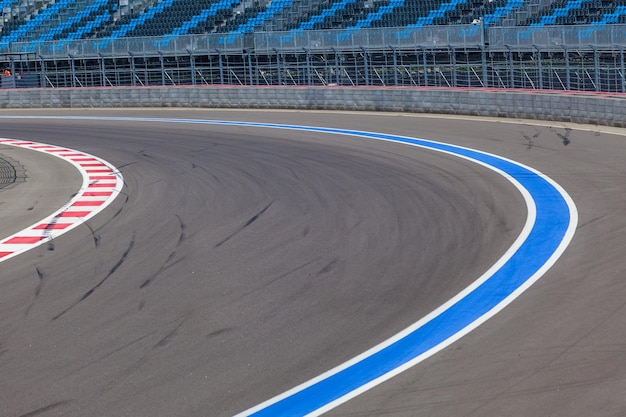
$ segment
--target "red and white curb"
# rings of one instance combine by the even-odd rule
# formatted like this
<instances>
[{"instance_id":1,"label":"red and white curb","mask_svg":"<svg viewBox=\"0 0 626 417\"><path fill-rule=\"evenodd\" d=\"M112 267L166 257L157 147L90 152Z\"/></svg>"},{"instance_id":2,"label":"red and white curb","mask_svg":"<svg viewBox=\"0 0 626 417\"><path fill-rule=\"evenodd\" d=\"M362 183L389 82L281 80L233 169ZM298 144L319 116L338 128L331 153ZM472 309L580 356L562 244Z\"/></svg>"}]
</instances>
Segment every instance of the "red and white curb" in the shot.
<instances>
[{"instance_id":1,"label":"red and white curb","mask_svg":"<svg viewBox=\"0 0 626 417\"><path fill-rule=\"evenodd\" d=\"M11 236L0 240L0 262L4 261L52 240L82 224L103 210L114 201L121 191L123 186L123 178L120 172L110 163L92 155L79 151L47 144L20 140L0 138L0 144L18 147L40 152L58 157L75 166L83 177L82 185L75 197L54 213L29 227Z\"/></svg>"}]
</instances>

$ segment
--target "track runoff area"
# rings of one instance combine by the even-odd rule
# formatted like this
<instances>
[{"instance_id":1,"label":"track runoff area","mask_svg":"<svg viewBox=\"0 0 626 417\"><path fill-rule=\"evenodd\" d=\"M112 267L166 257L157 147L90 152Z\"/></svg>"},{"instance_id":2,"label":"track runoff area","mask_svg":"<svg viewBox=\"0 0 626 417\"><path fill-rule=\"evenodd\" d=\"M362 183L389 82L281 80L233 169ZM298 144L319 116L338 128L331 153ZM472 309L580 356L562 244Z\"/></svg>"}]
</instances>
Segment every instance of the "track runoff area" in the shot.
<instances>
[{"instance_id":1,"label":"track runoff area","mask_svg":"<svg viewBox=\"0 0 626 417\"><path fill-rule=\"evenodd\" d=\"M521 193L527 205L527 219L520 235L503 256L477 280L454 297L398 334L339 366L303 384L240 413L235 417L254 416L312 416L321 415L417 364L453 343L476 328L503 309L545 274L558 259L572 240L578 221L577 209L571 198L556 182L532 168L499 156L455 145L409 137L354 130L295 125L190 119L49 116L6 116L12 118L118 121L136 121L158 123L178 123L220 125L272 129L283 129L360 137L365 139L395 142L440 152L467 160L485 167L503 176ZM47 153L62 158L76 167L83 177L83 185L75 197L57 212L21 232L0 241L0 262L15 256L73 229L102 210L118 196L123 185L123 177L110 163L82 152L34 142L1 139L0 143Z\"/></svg>"}]
</instances>

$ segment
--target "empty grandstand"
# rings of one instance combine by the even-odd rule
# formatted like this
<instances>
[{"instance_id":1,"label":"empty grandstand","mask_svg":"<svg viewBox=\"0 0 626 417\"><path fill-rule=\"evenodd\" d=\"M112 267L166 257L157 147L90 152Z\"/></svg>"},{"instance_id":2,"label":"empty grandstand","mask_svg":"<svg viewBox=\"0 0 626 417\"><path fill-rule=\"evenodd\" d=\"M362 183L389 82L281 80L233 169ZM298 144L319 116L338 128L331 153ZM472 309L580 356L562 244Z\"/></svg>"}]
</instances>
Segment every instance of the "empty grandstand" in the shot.
<instances>
[{"instance_id":1,"label":"empty grandstand","mask_svg":"<svg viewBox=\"0 0 626 417\"><path fill-rule=\"evenodd\" d=\"M41 85L137 85L199 83L275 84L408 85L453 85L624 91L623 56L626 36L626 1L590 0L0 0L0 64L19 73L19 69L37 70L41 77Z\"/></svg>"}]
</instances>

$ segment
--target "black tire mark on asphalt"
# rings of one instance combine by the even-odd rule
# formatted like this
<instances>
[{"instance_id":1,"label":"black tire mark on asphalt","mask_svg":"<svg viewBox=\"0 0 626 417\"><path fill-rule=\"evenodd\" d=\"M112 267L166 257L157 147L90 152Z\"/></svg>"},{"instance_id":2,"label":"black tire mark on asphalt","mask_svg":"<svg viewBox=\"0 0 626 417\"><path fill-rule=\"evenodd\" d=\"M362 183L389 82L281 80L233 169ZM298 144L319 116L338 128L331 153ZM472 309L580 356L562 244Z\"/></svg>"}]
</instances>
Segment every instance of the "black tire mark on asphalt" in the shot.
<instances>
[{"instance_id":1,"label":"black tire mark on asphalt","mask_svg":"<svg viewBox=\"0 0 626 417\"><path fill-rule=\"evenodd\" d=\"M207 339L213 338L218 336L232 332L236 330L236 328L234 327L227 327L225 328L219 329L210 333L207 335Z\"/></svg>"},{"instance_id":2,"label":"black tire mark on asphalt","mask_svg":"<svg viewBox=\"0 0 626 417\"><path fill-rule=\"evenodd\" d=\"M323 267L317 274L317 276L329 273L330 272L334 269L339 260L338 259L334 259Z\"/></svg>"},{"instance_id":3,"label":"black tire mark on asphalt","mask_svg":"<svg viewBox=\"0 0 626 417\"><path fill-rule=\"evenodd\" d=\"M234 232L215 245L215 248L220 247L253 223L257 220L270 208L274 201L272 201L266 206L256 214L249 219L246 223Z\"/></svg>"},{"instance_id":4,"label":"black tire mark on asphalt","mask_svg":"<svg viewBox=\"0 0 626 417\"><path fill-rule=\"evenodd\" d=\"M173 251L168 257L164 265L160 267L158 271L153 274L142 283L138 288L142 289L153 283L158 276L165 271L172 267L176 265L185 259L185 257L183 257L170 264L168 264L176 255L176 251Z\"/></svg>"},{"instance_id":5,"label":"black tire mark on asphalt","mask_svg":"<svg viewBox=\"0 0 626 417\"><path fill-rule=\"evenodd\" d=\"M156 330L148 333L134 339L116 348L95 360L91 363L99 363L103 361L117 353L130 347L156 334Z\"/></svg>"},{"instance_id":6,"label":"black tire mark on asphalt","mask_svg":"<svg viewBox=\"0 0 626 417\"><path fill-rule=\"evenodd\" d=\"M192 163L192 169L199 169L208 174L211 178L213 180L218 184L222 185L222 182L219 177L215 175L215 174L208 169L202 166L195 163Z\"/></svg>"},{"instance_id":7,"label":"black tire mark on asphalt","mask_svg":"<svg viewBox=\"0 0 626 417\"><path fill-rule=\"evenodd\" d=\"M602 215L597 217L596 217L584 223L578 225L577 230L579 230L589 225L606 217L606 215Z\"/></svg>"},{"instance_id":8,"label":"black tire mark on asphalt","mask_svg":"<svg viewBox=\"0 0 626 417\"><path fill-rule=\"evenodd\" d=\"M253 288L247 292L241 293L237 300L245 298L259 290L259 288L267 287L305 268L319 261L323 257L319 256L307 262L306 262L299 266L292 269L269 281L258 287Z\"/></svg>"},{"instance_id":9,"label":"black tire mark on asphalt","mask_svg":"<svg viewBox=\"0 0 626 417\"><path fill-rule=\"evenodd\" d=\"M34 296L32 301L28 307L24 315L25 317L28 316L31 310L38 298L41 292L41 290L43 286L44 274L39 268L40 267L36 267L36 272L39 280L38 283L37 287L36 287Z\"/></svg>"},{"instance_id":10,"label":"black tire mark on asphalt","mask_svg":"<svg viewBox=\"0 0 626 417\"><path fill-rule=\"evenodd\" d=\"M117 271L121 265L125 262L134 245L134 235L127 249L122 256L105 277L97 284L84 295L79 301L82 301L95 292L96 289L103 285L105 281Z\"/></svg>"},{"instance_id":11,"label":"black tire mark on asphalt","mask_svg":"<svg viewBox=\"0 0 626 417\"><path fill-rule=\"evenodd\" d=\"M120 171L121 171L121 169L134 164L138 163L139 162L138 160L136 161L130 162L123 165L117 167L117 170Z\"/></svg>"},{"instance_id":12,"label":"black tire mark on asphalt","mask_svg":"<svg viewBox=\"0 0 626 417\"><path fill-rule=\"evenodd\" d=\"M125 261L132 250L135 242L134 234L128 247L116 264L112 267L108 274L94 286L90 289L76 302L52 318L52 321L56 320L68 312L86 299L90 296L110 278L119 268Z\"/></svg>"},{"instance_id":13,"label":"black tire mark on asphalt","mask_svg":"<svg viewBox=\"0 0 626 417\"><path fill-rule=\"evenodd\" d=\"M177 243L177 247L184 241L186 237L185 234L185 229L186 227L180 216L177 214L176 213L176 218L178 219L180 227L180 233L179 238Z\"/></svg>"},{"instance_id":14,"label":"black tire mark on asphalt","mask_svg":"<svg viewBox=\"0 0 626 417\"><path fill-rule=\"evenodd\" d=\"M187 314L181 318L179 323L168 333L162 338L153 346L153 350L159 348L163 347L170 343L173 338L177 335L178 331L183 324L185 323L189 316L189 314Z\"/></svg>"},{"instance_id":15,"label":"black tire mark on asphalt","mask_svg":"<svg viewBox=\"0 0 626 417\"><path fill-rule=\"evenodd\" d=\"M172 262L175 258L177 254L177 250L182 243L186 238L185 232L186 226L179 214L176 214L176 217L179 223L180 232L176 246L175 250L171 252L162 266L153 274L142 283L139 288L142 289L146 287L152 283L160 274L185 259L184 256L174 262Z\"/></svg>"},{"instance_id":16,"label":"black tire mark on asphalt","mask_svg":"<svg viewBox=\"0 0 626 417\"><path fill-rule=\"evenodd\" d=\"M94 237L94 241L97 248L99 244L102 237L97 233L101 230L117 217L119 216L125 207L129 200L129 195L125 193L120 192L120 194L124 195L125 197L123 204L107 221L94 230L87 221L85 223L91 232ZM96 241L97 238L97 243Z\"/></svg>"},{"instance_id":17,"label":"black tire mark on asphalt","mask_svg":"<svg viewBox=\"0 0 626 417\"><path fill-rule=\"evenodd\" d=\"M60 401L49 405L38 409L27 413L20 416L18 417L32 417L45 413L54 409L68 404L72 402L72 400L63 400L65 401Z\"/></svg>"},{"instance_id":18,"label":"black tire mark on asphalt","mask_svg":"<svg viewBox=\"0 0 626 417\"><path fill-rule=\"evenodd\" d=\"M321 259L321 257L318 257L301 265L287 272L272 280L270 283L280 280L304 268Z\"/></svg>"},{"instance_id":19,"label":"black tire mark on asphalt","mask_svg":"<svg viewBox=\"0 0 626 417\"><path fill-rule=\"evenodd\" d=\"M564 146L568 146L571 142L570 138L569 138L572 132L572 128L565 128L565 134L562 134L556 131L554 128L550 127L550 131L551 130L561 139Z\"/></svg>"},{"instance_id":20,"label":"black tire mark on asphalt","mask_svg":"<svg viewBox=\"0 0 626 417\"><path fill-rule=\"evenodd\" d=\"M85 224L91 232L94 242L96 248L98 247L101 239L101 236L98 234L96 232L88 222L85 222Z\"/></svg>"},{"instance_id":21,"label":"black tire mark on asphalt","mask_svg":"<svg viewBox=\"0 0 626 417\"><path fill-rule=\"evenodd\" d=\"M535 128L535 132L532 136L532 137L526 134L522 131L523 132L520 132L525 139L527 143L527 150L531 150L534 147L535 143L535 139L536 139L540 136L541 132L539 129Z\"/></svg>"},{"instance_id":22,"label":"black tire mark on asphalt","mask_svg":"<svg viewBox=\"0 0 626 417\"><path fill-rule=\"evenodd\" d=\"M36 271L39 279L39 283L36 289L35 295L36 297L39 296L43 283L44 275L39 268L40 267L36 267Z\"/></svg>"}]
</instances>

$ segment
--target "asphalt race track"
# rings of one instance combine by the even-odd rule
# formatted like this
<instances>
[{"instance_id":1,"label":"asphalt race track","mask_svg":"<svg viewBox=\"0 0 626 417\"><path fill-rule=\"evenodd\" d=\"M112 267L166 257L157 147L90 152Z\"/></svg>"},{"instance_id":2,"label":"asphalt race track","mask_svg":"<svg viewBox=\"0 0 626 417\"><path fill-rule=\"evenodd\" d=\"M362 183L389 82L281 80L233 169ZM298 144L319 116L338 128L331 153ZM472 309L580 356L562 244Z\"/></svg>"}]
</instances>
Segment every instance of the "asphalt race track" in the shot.
<instances>
[{"instance_id":1,"label":"asphalt race track","mask_svg":"<svg viewBox=\"0 0 626 417\"><path fill-rule=\"evenodd\" d=\"M527 211L520 193L503 177L472 162L415 147L348 136L236 126L155 123L143 121L0 119L0 137L38 141L79 150L101 157L119 168L126 180L121 196L99 215L49 244L0 263L0 416L232 416L284 392L356 356L419 320L469 285L496 262L521 233ZM551 177L569 193L579 210L578 229L568 249L544 276L503 311L454 344L407 371L328 412L327 416L405 416L454 417L551 416L575 417L626 416L626 141L622 130L589 126L392 114L167 109L145 110L1 111L0 115L82 115L216 119L282 123L384 132L448 142L496 154L533 167ZM25 169L25 180L0 189L0 238L40 220L70 199L80 185L80 175L58 159L0 145L0 156Z\"/></svg>"}]
</instances>

